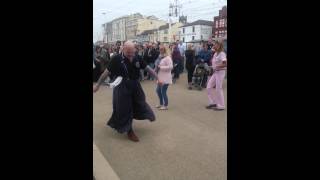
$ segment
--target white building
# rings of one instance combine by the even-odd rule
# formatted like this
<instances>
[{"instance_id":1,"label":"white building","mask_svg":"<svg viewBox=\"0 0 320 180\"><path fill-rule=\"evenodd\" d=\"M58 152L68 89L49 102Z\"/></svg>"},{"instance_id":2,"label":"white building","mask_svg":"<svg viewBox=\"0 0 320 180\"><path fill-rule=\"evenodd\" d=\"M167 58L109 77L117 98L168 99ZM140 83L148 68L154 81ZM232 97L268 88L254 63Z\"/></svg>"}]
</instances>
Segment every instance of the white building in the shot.
<instances>
[{"instance_id":1,"label":"white building","mask_svg":"<svg viewBox=\"0 0 320 180\"><path fill-rule=\"evenodd\" d=\"M110 43L114 43L118 41L125 41L126 39L126 24L128 17L129 16L124 16L113 20L110 22L103 24L105 34L104 35L104 41Z\"/></svg>"},{"instance_id":2,"label":"white building","mask_svg":"<svg viewBox=\"0 0 320 180\"><path fill-rule=\"evenodd\" d=\"M184 25L179 27L179 39L183 42L187 42L185 43L191 42L204 40L205 41L212 37L212 30L213 22L211 21L202 20L198 20L191 23L188 23Z\"/></svg>"},{"instance_id":3,"label":"white building","mask_svg":"<svg viewBox=\"0 0 320 180\"><path fill-rule=\"evenodd\" d=\"M125 17L121 17L116 19L112 21L112 37L111 42L121 41L125 41L126 39L126 21L128 17L129 16L123 16Z\"/></svg>"}]
</instances>

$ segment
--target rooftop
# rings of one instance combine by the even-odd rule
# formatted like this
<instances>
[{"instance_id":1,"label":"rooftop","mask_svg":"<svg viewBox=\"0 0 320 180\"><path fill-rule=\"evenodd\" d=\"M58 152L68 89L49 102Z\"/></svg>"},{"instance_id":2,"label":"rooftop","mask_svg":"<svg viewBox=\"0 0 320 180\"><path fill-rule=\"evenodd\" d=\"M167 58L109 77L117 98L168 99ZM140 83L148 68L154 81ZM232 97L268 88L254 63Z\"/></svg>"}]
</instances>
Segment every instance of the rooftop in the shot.
<instances>
[{"instance_id":1,"label":"rooftop","mask_svg":"<svg viewBox=\"0 0 320 180\"><path fill-rule=\"evenodd\" d=\"M198 20L191 23L188 23L182 26L179 27L184 27L198 25L202 25L213 26L213 21L202 20Z\"/></svg>"}]
</instances>

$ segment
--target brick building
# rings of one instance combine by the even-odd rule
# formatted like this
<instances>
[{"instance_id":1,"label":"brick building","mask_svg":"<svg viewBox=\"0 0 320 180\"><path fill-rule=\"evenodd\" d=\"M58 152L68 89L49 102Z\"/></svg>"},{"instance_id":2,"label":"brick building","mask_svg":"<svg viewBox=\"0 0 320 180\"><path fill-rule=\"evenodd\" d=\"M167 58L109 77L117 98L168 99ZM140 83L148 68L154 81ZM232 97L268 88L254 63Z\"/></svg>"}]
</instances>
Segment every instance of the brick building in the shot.
<instances>
[{"instance_id":1,"label":"brick building","mask_svg":"<svg viewBox=\"0 0 320 180\"><path fill-rule=\"evenodd\" d=\"M223 6L221 10L219 10L219 15L214 17L214 19L212 31L212 37L214 38L218 38L227 36L227 6Z\"/></svg>"}]
</instances>

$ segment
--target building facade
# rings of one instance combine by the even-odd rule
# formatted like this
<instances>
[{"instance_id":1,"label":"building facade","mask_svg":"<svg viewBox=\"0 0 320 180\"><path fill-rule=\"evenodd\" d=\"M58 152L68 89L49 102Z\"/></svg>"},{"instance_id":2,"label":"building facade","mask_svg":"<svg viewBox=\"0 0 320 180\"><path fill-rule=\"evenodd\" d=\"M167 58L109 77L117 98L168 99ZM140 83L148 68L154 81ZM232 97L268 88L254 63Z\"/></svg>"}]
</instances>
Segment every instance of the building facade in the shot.
<instances>
[{"instance_id":1,"label":"building facade","mask_svg":"<svg viewBox=\"0 0 320 180\"><path fill-rule=\"evenodd\" d=\"M179 27L183 25L181 22L177 22L179 23L175 23L171 24L171 28L169 28L169 24L168 23L165 25L159 27L158 30L157 36L157 41L160 41L162 43L167 43L176 42L174 41L179 40Z\"/></svg>"},{"instance_id":2,"label":"building facade","mask_svg":"<svg viewBox=\"0 0 320 180\"><path fill-rule=\"evenodd\" d=\"M141 19L143 19L143 16L139 13L135 13L137 14L130 15L127 20L126 25L126 30L127 40L132 40L132 41L136 40L138 24L138 20Z\"/></svg>"},{"instance_id":3,"label":"building facade","mask_svg":"<svg viewBox=\"0 0 320 180\"><path fill-rule=\"evenodd\" d=\"M146 17L139 13L125 16L115 19L108 23L104 24L106 42L110 43L114 43L118 41L125 41L129 40L134 41L138 41L138 42L147 40L151 42L158 42L156 41L165 42L173 42L179 39L179 26L184 25L180 22L171 24L171 28L169 32L169 24L162 20L160 20L154 16L150 16Z\"/></svg>"},{"instance_id":4,"label":"building facade","mask_svg":"<svg viewBox=\"0 0 320 180\"><path fill-rule=\"evenodd\" d=\"M186 43L188 42L201 41L203 40L206 41L210 38L212 37L212 28L213 22L211 21L202 20L198 20L191 23L188 23L184 25L179 27L179 40Z\"/></svg>"},{"instance_id":5,"label":"building facade","mask_svg":"<svg viewBox=\"0 0 320 180\"><path fill-rule=\"evenodd\" d=\"M127 41L125 40L137 41L138 39L138 35L147 30L160 28L158 27L167 23L166 22L162 20L160 20L154 16L147 16L149 17L144 16L139 13L121 17L113 20L113 21L106 23L104 27L105 27L106 39L108 43L114 43L118 41Z\"/></svg>"},{"instance_id":6,"label":"building facade","mask_svg":"<svg viewBox=\"0 0 320 180\"><path fill-rule=\"evenodd\" d=\"M155 35L157 31L157 29L153 29L149 30L146 30L141 33L138 35L137 36L137 40L139 43L148 42L156 42Z\"/></svg>"},{"instance_id":7,"label":"building facade","mask_svg":"<svg viewBox=\"0 0 320 180\"><path fill-rule=\"evenodd\" d=\"M143 19L139 19L137 23L137 30L136 28L137 34L141 34L142 32L147 30L156 29L160 27L161 26L166 24L166 22L162 20L155 19L155 17L151 16L152 17L148 17Z\"/></svg>"},{"instance_id":8,"label":"building facade","mask_svg":"<svg viewBox=\"0 0 320 180\"><path fill-rule=\"evenodd\" d=\"M105 40L107 42L111 42L112 40L112 33L113 35L112 30L112 22L111 22L104 24L105 26L105 34L106 32L105 37L106 37Z\"/></svg>"},{"instance_id":9,"label":"building facade","mask_svg":"<svg viewBox=\"0 0 320 180\"><path fill-rule=\"evenodd\" d=\"M223 6L221 10L219 10L219 15L215 17L214 16L213 29L212 33L214 38L226 37L227 35L227 6Z\"/></svg>"},{"instance_id":10,"label":"building facade","mask_svg":"<svg viewBox=\"0 0 320 180\"><path fill-rule=\"evenodd\" d=\"M123 16L125 17L118 18L112 21L112 37L111 42L124 41L126 40L126 22L128 17L127 16Z\"/></svg>"}]
</instances>

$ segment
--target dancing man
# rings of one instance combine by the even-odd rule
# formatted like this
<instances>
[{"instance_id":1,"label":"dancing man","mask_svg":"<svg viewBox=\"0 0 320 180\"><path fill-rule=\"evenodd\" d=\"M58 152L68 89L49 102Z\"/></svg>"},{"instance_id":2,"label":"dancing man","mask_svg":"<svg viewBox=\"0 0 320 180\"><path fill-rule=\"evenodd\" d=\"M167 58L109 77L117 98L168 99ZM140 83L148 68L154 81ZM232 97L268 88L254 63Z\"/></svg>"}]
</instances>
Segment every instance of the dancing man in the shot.
<instances>
[{"instance_id":1,"label":"dancing man","mask_svg":"<svg viewBox=\"0 0 320 180\"><path fill-rule=\"evenodd\" d=\"M145 62L136 57L134 43L128 41L124 44L122 53L117 55L112 58L107 68L100 77L97 83L93 88L93 92L97 92L100 86L109 75L111 79L115 79L119 80L119 77L122 77L122 81L118 85L114 87L113 92L113 109L112 116L106 124L115 129L120 133L127 133L128 137L131 141L138 142L139 139L134 132L132 127L133 119L140 120L146 120L155 121L155 116L151 108L146 102L145 94L140 84L139 80L140 70L144 69L154 76L158 80L157 75L152 68L148 66Z\"/></svg>"}]
</instances>

